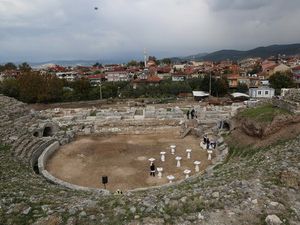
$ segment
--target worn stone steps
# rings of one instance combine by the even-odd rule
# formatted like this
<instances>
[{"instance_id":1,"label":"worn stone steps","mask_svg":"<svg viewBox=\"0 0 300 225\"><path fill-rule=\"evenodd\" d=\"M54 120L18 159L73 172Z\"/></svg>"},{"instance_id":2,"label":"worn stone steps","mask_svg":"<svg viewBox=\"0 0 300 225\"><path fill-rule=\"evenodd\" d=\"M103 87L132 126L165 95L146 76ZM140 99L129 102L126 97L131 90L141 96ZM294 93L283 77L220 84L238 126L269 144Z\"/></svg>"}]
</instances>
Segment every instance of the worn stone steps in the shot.
<instances>
[{"instance_id":1,"label":"worn stone steps","mask_svg":"<svg viewBox=\"0 0 300 225\"><path fill-rule=\"evenodd\" d=\"M15 156L19 158L20 155L26 147L26 146L30 144L33 139L34 138L30 137L29 138L24 140L16 149L15 154Z\"/></svg>"},{"instance_id":2,"label":"worn stone steps","mask_svg":"<svg viewBox=\"0 0 300 225\"><path fill-rule=\"evenodd\" d=\"M20 144L26 139L28 138L28 134L27 133L23 133L23 134L19 136L19 137L15 142L13 145L12 150L14 153L15 151Z\"/></svg>"},{"instance_id":3,"label":"worn stone steps","mask_svg":"<svg viewBox=\"0 0 300 225\"><path fill-rule=\"evenodd\" d=\"M18 156L19 158L24 159L27 152L28 151L36 144L42 140L38 138L35 138L33 139L25 146L24 147Z\"/></svg>"},{"instance_id":4,"label":"worn stone steps","mask_svg":"<svg viewBox=\"0 0 300 225\"><path fill-rule=\"evenodd\" d=\"M37 142L33 143L31 147L27 150L25 155L24 156L25 159L29 159L30 160L31 155L41 146L46 143L48 142L42 139L41 139Z\"/></svg>"},{"instance_id":5,"label":"worn stone steps","mask_svg":"<svg viewBox=\"0 0 300 225\"><path fill-rule=\"evenodd\" d=\"M190 127L186 129L183 134L180 135L180 138L183 138L189 134L192 129L191 127Z\"/></svg>"},{"instance_id":6,"label":"worn stone steps","mask_svg":"<svg viewBox=\"0 0 300 225\"><path fill-rule=\"evenodd\" d=\"M52 139L45 140L39 145L37 145L32 148L31 148L26 157L26 161L32 165L33 166L36 161L37 161L39 157L46 148L57 140L50 138Z\"/></svg>"}]
</instances>

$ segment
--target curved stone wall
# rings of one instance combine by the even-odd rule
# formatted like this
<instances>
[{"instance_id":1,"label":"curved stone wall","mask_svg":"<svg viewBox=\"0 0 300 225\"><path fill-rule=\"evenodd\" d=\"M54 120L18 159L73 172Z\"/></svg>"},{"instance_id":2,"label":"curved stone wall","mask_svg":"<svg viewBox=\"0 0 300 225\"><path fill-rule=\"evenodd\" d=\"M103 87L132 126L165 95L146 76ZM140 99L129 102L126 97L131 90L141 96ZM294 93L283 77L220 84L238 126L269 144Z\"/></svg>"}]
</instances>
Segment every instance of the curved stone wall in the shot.
<instances>
[{"instance_id":1,"label":"curved stone wall","mask_svg":"<svg viewBox=\"0 0 300 225\"><path fill-rule=\"evenodd\" d=\"M40 172L45 178L47 180L52 183L63 186L64 187L75 190L82 191L96 192L100 194L107 195L110 193L108 190L93 188L84 187L77 185L71 184L67 182L61 180L55 177L49 173L46 169L46 164L47 160L51 157L54 152L59 149L60 145L59 146L59 142L54 142L54 143L47 147L41 155L38 160L38 167Z\"/></svg>"}]
</instances>

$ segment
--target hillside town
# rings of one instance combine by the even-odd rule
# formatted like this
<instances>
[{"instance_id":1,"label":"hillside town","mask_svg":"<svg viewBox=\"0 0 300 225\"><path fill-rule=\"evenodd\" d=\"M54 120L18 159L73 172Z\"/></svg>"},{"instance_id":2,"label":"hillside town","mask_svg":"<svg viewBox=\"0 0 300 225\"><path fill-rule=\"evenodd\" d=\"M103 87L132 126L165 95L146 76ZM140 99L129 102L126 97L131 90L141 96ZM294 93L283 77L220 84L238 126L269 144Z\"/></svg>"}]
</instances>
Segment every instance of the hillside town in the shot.
<instances>
[{"instance_id":1,"label":"hillside town","mask_svg":"<svg viewBox=\"0 0 300 225\"><path fill-rule=\"evenodd\" d=\"M162 81L179 82L184 82L198 78L203 79L206 75L211 79L219 80L221 78L226 80L229 93L238 92L243 92L247 94L252 98L271 98L276 94L268 79L276 74L284 74L291 77L294 87L300 87L300 56L293 56L277 55L266 59L258 58L248 58L235 62L229 60L217 62L207 61L195 61L173 62L169 59L157 60L154 56L146 57L144 61L138 62L133 60L126 64L112 64L104 65L97 63L91 66L70 66L66 67L53 64L47 64L32 68L33 71L37 71L41 74L51 75L69 82L73 82L82 79L88 80L92 87L100 86L106 83L126 82L134 90L141 86L158 86ZM27 63L23 63L19 68L12 63L8 63L0 67L0 81L17 78L22 72L22 67L32 69ZM191 96L194 90L194 97L202 91L207 94L211 94L211 87L206 87L205 90L193 89L184 93L178 93L179 96ZM122 89L117 91L121 93Z\"/></svg>"}]
</instances>

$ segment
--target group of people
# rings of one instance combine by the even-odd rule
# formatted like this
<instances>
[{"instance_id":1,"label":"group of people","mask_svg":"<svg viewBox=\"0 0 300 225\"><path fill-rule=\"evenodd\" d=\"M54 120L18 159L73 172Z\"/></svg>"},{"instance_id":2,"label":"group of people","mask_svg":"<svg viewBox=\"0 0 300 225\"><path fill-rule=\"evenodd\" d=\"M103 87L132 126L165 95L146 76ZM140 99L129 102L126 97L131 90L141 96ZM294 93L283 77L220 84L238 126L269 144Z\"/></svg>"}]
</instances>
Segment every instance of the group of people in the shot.
<instances>
[{"instance_id":1,"label":"group of people","mask_svg":"<svg viewBox=\"0 0 300 225\"><path fill-rule=\"evenodd\" d=\"M206 149L214 148L215 149L217 144L216 141L212 141L206 136L208 135L204 135L203 139L203 143L206 145Z\"/></svg>"},{"instance_id":2,"label":"group of people","mask_svg":"<svg viewBox=\"0 0 300 225\"><path fill-rule=\"evenodd\" d=\"M191 118L192 119L197 118L196 112L195 109L191 109L193 110L188 110L186 114L188 120L189 119Z\"/></svg>"}]
</instances>

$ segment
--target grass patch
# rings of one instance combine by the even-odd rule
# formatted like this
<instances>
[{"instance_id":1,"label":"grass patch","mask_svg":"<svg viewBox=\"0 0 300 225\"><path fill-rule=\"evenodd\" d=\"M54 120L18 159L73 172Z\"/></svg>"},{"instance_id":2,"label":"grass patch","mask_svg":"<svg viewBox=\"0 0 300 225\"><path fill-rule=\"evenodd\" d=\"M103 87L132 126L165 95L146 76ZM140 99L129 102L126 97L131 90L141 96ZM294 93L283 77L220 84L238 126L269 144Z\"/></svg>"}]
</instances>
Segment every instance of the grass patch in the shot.
<instances>
[{"instance_id":1,"label":"grass patch","mask_svg":"<svg viewBox=\"0 0 300 225\"><path fill-rule=\"evenodd\" d=\"M95 117L96 115L96 111L92 111L91 113L90 111L90 116Z\"/></svg>"},{"instance_id":2,"label":"grass patch","mask_svg":"<svg viewBox=\"0 0 300 225\"><path fill-rule=\"evenodd\" d=\"M266 151L270 148L268 147L263 147L255 148L251 146L239 146L229 145L229 149L228 154L223 164L225 164L232 159L238 157L242 158L246 158L250 159L251 158L258 153L262 151ZM218 169L217 167L216 169Z\"/></svg>"},{"instance_id":3,"label":"grass patch","mask_svg":"<svg viewBox=\"0 0 300 225\"><path fill-rule=\"evenodd\" d=\"M240 113L240 116L243 118L248 118L253 119L260 122L272 122L275 116L283 114L290 114L292 113L287 110L285 110L274 106L270 104L266 104L266 105L259 106L254 108L250 108L245 110Z\"/></svg>"}]
</instances>

